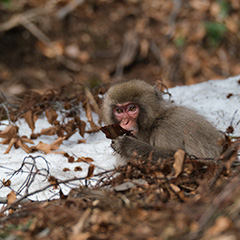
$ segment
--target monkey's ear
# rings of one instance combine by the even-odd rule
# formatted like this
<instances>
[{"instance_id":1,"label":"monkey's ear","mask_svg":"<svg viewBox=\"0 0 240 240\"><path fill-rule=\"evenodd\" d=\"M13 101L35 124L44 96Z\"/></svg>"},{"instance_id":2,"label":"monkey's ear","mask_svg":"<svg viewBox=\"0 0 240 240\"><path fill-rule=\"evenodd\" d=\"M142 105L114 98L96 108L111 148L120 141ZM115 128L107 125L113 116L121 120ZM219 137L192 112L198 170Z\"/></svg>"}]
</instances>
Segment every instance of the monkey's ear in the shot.
<instances>
[{"instance_id":1,"label":"monkey's ear","mask_svg":"<svg viewBox=\"0 0 240 240\"><path fill-rule=\"evenodd\" d=\"M154 87L154 93L156 97L160 100L162 100L163 99L161 91L156 87Z\"/></svg>"}]
</instances>

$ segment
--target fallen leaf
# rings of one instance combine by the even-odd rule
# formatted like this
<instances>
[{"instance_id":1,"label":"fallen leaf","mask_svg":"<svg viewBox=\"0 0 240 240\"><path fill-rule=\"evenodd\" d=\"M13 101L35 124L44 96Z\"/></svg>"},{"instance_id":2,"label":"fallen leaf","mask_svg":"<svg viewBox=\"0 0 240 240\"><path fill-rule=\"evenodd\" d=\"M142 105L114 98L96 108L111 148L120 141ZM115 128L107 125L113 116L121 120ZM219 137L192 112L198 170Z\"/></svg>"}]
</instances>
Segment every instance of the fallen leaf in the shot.
<instances>
[{"instance_id":1,"label":"fallen leaf","mask_svg":"<svg viewBox=\"0 0 240 240\"><path fill-rule=\"evenodd\" d=\"M50 124L54 124L55 123L58 116L57 112L53 109L51 108L52 109L47 109L45 112L47 119Z\"/></svg>"},{"instance_id":2,"label":"fallen leaf","mask_svg":"<svg viewBox=\"0 0 240 240\"><path fill-rule=\"evenodd\" d=\"M16 193L13 191L11 191L7 196L7 205L10 205L15 202L17 198L16 197ZM9 211L10 214L14 212L13 208L12 210L11 208Z\"/></svg>"},{"instance_id":3,"label":"fallen leaf","mask_svg":"<svg viewBox=\"0 0 240 240\"><path fill-rule=\"evenodd\" d=\"M50 135L48 136L55 135L57 133L58 127L54 126L48 128L42 129L40 134L43 135Z\"/></svg>"},{"instance_id":4,"label":"fallen leaf","mask_svg":"<svg viewBox=\"0 0 240 240\"><path fill-rule=\"evenodd\" d=\"M0 132L0 138L6 138L10 139L16 137L17 137L18 129L20 129L16 126L12 125L8 125L4 130Z\"/></svg>"},{"instance_id":5,"label":"fallen leaf","mask_svg":"<svg viewBox=\"0 0 240 240\"><path fill-rule=\"evenodd\" d=\"M91 158L89 157L88 157L81 157L77 159L76 162L81 162L90 163L95 161Z\"/></svg>"},{"instance_id":6,"label":"fallen leaf","mask_svg":"<svg viewBox=\"0 0 240 240\"><path fill-rule=\"evenodd\" d=\"M75 121L77 125L77 128L79 129L79 133L83 138L84 136L86 127L86 123L83 121L79 119L81 118L78 117L74 119L76 120Z\"/></svg>"},{"instance_id":7,"label":"fallen leaf","mask_svg":"<svg viewBox=\"0 0 240 240\"><path fill-rule=\"evenodd\" d=\"M17 146L22 148L25 152L30 153L32 152L32 149L26 144L25 144L21 138L20 139L19 137L15 143Z\"/></svg>"},{"instance_id":8,"label":"fallen leaf","mask_svg":"<svg viewBox=\"0 0 240 240\"><path fill-rule=\"evenodd\" d=\"M64 139L65 141L65 137L58 137L58 139L56 139L50 146L52 151L53 150L57 150L62 143Z\"/></svg>"},{"instance_id":9,"label":"fallen leaf","mask_svg":"<svg viewBox=\"0 0 240 240\"><path fill-rule=\"evenodd\" d=\"M79 166L78 166L74 168L74 171L82 171L82 168Z\"/></svg>"},{"instance_id":10,"label":"fallen leaf","mask_svg":"<svg viewBox=\"0 0 240 240\"><path fill-rule=\"evenodd\" d=\"M4 154L5 154L9 153L13 145L14 145L17 140L17 138L12 138L10 141L10 142L7 149L6 150Z\"/></svg>"},{"instance_id":11,"label":"fallen leaf","mask_svg":"<svg viewBox=\"0 0 240 240\"><path fill-rule=\"evenodd\" d=\"M125 134L129 136L133 136L134 138L134 136L131 132L124 129L118 124L111 124L113 125L108 125L100 128L100 129L106 136L106 138L112 139L116 139L117 137Z\"/></svg>"},{"instance_id":12,"label":"fallen leaf","mask_svg":"<svg viewBox=\"0 0 240 240\"><path fill-rule=\"evenodd\" d=\"M45 154L52 153L51 146L49 144L43 143L41 140L36 146L32 147L32 150L36 150L43 151Z\"/></svg>"},{"instance_id":13,"label":"fallen leaf","mask_svg":"<svg viewBox=\"0 0 240 240\"><path fill-rule=\"evenodd\" d=\"M70 171L70 169L68 168L64 168L63 171L64 172Z\"/></svg>"},{"instance_id":14,"label":"fallen leaf","mask_svg":"<svg viewBox=\"0 0 240 240\"><path fill-rule=\"evenodd\" d=\"M34 114L32 110L28 110L30 111L27 111L24 115L25 120L27 123L29 127L32 131L33 134L35 127L35 122L37 121L38 117L38 116Z\"/></svg>"},{"instance_id":15,"label":"fallen leaf","mask_svg":"<svg viewBox=\"0 0 240 240\"><path fill-rule=\"evenodd\" d=\"M48 178L48 180L53 186L54 184L54 189L57 189L58 187L58 181L55 177L51 176Z\"/></svg>"},{"instance_id":16,"label":"fallen leaf","mask_svg":"<svg viewBox=\"0 0 240 240\"><path fill-rule=\"evenodd\" d=\"M11 186L11 180L9 180L9 179L5 181L5 178L4 180L3 178L2 183L4 187L8 187Z\"/></svg>"},{"instance_id":17,"label":"fallen leaf","mask_svg":"<svg viewBox=\"0 0 240 240\"><path fill-rule=\"evenodd\" d=\"M64 52L63 44L59 41L54 41L47 45L40 41L38 41L37 44L37 46L40 52L45 56L49 58L54 58L58 56L62 56Z\"/></svg>"},{"instance_id":18,"label":"fallen leaf","mask_svg":"<svg viewBox=\"0 0 240 240\"><path fill-rule=\"evenodd\" d=\"M89 179L94 176L93 174L95 167L95 165L91 164L88 169L88 173L86 177L86 179Z\"/></svg>"},{"instance_id":19,"label":"fallen leaf","mask_svg":"<svg viewBox=\"0 0 240 240\"><path fill-rule=\"evenodd\" d=\"M72 156L68 156L68 161L69 163L73 163L74 161L74 157Z\"/></svg>"},{"instance_id":20,"label":"fallen leaf","mask_svg":"<svg viewBox=\"0 0 240 240\"><path fill-rule=\"evenodd\" d=\"M83 106L85 110L86 116L89 122L92 122L93 121L91 108L90 105L89 100L87 100L84 105L85 106Z\"/></svg>"},{"instance_id":21,"label":"fallen leaf","mask_svg":"<svg viewBox=\"0 0 240 240\"><path fill-rule=\"evenodd\" d=\"M178 177L182 171L183 169L183 165L185 158L185 152L181 149L179 149L174 155L174 162L173 167L175 171L175 173L174 177Z\"/></svg>"}]
</instances>

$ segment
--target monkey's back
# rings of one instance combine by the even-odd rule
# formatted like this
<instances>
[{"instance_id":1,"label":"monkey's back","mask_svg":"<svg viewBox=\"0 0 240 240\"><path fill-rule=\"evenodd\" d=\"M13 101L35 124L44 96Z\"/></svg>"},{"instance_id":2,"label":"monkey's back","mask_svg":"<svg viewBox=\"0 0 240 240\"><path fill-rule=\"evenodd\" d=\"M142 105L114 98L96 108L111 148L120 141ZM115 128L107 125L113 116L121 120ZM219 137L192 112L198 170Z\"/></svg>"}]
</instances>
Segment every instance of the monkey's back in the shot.
<instances>
[{"instance_id":1,"label":"monkey's back","mask_svg":"<svg viewBox=\"0 0 240 240\"><path fill-rule=\"evenodd\" d=\"M223 138L223 134L218 131L213 125L202 116L198 114L194 111L190 109L184 107L176 106L169 106L164 113L157 119L155 123L158 127L154 126L154 128L159 130L153 133L151 144L160 149L168 149L169 153L171 154L177 150L181 149L185 150L188 154L193 155L197 157L209 158L213 158L217 157L221 154L222 150L222 146L218 144L220 138Z\"/></svg>"}]
</instances>

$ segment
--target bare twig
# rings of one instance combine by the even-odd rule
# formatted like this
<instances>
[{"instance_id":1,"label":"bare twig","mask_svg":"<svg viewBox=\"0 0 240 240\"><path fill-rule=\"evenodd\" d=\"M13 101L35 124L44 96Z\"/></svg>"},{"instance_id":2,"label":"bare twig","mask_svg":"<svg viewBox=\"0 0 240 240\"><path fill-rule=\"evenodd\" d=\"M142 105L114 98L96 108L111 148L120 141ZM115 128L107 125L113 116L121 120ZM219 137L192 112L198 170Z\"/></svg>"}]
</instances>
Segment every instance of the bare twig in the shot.
<instances>
[{"instance_id":1,"label":"bare twig","mask_svg":"<svg viewBox=\"0 0 240 240\"><path fill-rule=\"evenodd\" d=\"M21 14L17 14L11 17L7 22L0 24L0 32L8 31L9 30L23 24L24 22L28 21L32 21L45 12L45 10L41 9L31 9Z\"/></svg>"},{"instance_id":2,"label":"bare twig","mask_svg":"<svg viewBox=\"0 0 240 240\"><path fill-rule=\"evenodd\" d=\"M120 54L120 56L117 63L115 74L114 73L114 78L118 78L122 76L124 67L125 67L132 63L137 53L137 50L139 46L139 41L135 31L129 31L125 34L124 38L124 42L122 50Z\"/></svg>"},{"instance_id":3,"label":"bare twig","mask_svg":"<svg viewBox=\"0 0 240 240\"><path fill-rule=\"evenodd\" d=\"M59 19L61 19L65 18L68 14L76 9L80 4L84 3L84 0L74 0L70 1L67 5L63 7L56 13L56 17Z\"/></svg>"},{"instance_id":4,"label":"bare twig","mask_svg":"<svg viewBox=\"0 0 240 240\"><path fill-rule=\"evenodd\" d=\"M168 21L169 29L167 35L170 39L172 37L175 31L176 19L178 14L181 7L182 1L180 0L174 0L174 4L173 9L169 17Z\"/></svg>"}]
</instances>

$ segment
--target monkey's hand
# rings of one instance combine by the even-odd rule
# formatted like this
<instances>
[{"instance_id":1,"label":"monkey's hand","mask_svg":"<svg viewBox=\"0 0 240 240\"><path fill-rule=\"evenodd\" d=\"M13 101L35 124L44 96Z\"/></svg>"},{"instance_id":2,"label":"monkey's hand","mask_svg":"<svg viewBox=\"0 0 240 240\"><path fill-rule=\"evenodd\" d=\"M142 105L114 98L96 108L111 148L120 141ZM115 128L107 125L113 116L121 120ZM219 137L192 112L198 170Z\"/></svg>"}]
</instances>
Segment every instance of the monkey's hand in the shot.
<instances>
[{"instance_id":1,"label":"monkey's hand","mask_svg":"<svg viewBox=\"0 0 240 240\"><path fill-rule=\"evenodd\" d=\"M135 157L144 158L148 158L150 155L151 153L154 158L158 158L159 156L158 150L149 144L141 141L133 137L125 135L121 136L120 136L113 140L111 145L112 147L120 156L130 160L131 158Z\"/></svg>"}]
</instances>

